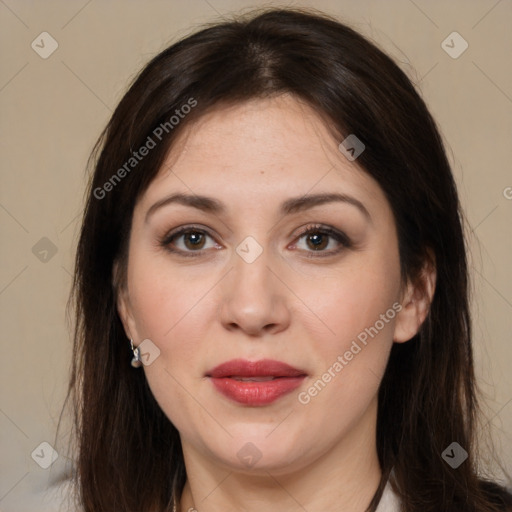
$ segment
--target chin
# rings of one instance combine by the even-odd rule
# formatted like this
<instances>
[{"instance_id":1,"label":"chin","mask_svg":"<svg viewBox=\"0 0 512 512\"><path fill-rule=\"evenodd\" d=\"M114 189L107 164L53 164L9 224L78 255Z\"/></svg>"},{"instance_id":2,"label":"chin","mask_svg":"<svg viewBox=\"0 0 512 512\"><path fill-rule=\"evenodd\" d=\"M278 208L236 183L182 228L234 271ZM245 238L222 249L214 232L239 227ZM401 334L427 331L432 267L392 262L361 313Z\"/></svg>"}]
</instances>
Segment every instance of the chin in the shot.
<instances>
[{"instance_id":1,"label":"chin","mask_svg":"<svg viewBox=\"0 0 512 512\"><path fill-rule=\"evenodd\" d=\"M233 470L254 475L260 473L267 476L269 472L273 474L285 474L307 465L311 461L306 460L305 453L311 452L304 444L303 438L290 435L289 427L277 427L284 429L279 434L269 429L255 426L251 428L242 429L232 438L227 445L230 449L228 453L224 452L215 454L220 458Z\"/></svg>"}]
</instances>

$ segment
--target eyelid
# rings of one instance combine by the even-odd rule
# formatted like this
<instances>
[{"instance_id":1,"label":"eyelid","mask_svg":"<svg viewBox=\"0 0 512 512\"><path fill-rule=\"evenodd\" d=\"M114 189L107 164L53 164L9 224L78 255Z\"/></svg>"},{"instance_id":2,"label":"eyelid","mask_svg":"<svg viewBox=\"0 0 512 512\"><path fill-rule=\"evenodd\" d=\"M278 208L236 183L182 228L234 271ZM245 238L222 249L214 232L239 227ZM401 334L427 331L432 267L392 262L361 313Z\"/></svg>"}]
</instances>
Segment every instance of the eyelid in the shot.
<instances>
[{"instance_id":1,"label":"eyelid","mask_svg":"<svg viewBox=\"0 0 512 512\"><path fill-rule=\"evenodd\" d=\"M295 235L298 239L306 234L313 232L319 232L328 234L342 238L348 245L350 242L348 236L344 233L330 226L316 223L312 223L307 225L299 231L299 233Z\"/></svg>"},{"instance_id":2,"label":"eyelid","mask_svg":"<svg viewBox=\"0 0 512 512\"><path fill-rule=\"evenodd\" d=\"M162 237L161 242L164 243L170 243L170 240L175 237L189 231L195 231L206 234L211 237L214 238L212 234L210 233L209 229L201 225L195 224L186 224L188 225L181 226L172 230L168 232Z\"/></svg>"}]
</instances>

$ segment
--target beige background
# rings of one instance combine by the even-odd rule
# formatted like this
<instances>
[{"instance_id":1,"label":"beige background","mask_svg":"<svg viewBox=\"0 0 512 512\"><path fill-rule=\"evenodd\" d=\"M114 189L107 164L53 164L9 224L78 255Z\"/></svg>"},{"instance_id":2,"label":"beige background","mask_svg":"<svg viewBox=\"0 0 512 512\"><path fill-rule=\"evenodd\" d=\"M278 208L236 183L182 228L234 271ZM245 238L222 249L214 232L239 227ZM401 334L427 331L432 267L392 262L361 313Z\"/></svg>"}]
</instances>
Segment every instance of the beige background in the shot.
<instances>
[{"instance_id":1,"label":"beige background","mask_svg":"<svg viewBox=\"0 0 512 512\"><path fill-rule=\"evenodd\" d=\"M39 468L30 455L44 440L54 445L55 429L67 382L71 343L65 313L85 182L85 162L93 144L132 77L150 57L203 23L253 7L285 5L315 7L337 16L365 34L394 56L421 90L445 138L468 221L473 253L475 350L477 369L488 400L488 415L508 471L512 473L512 323L511 258L512 182L510 142L512 138L512 75L510 61L512 46L512 2L505 0L458 1L395 0L391 1L347 0L260 3L252 1L219 0L159 1L48 1L0 0L0 34L2 47L0 77L2 180L0 203L1 252L0 289L2 336L0 391L1 407L0 511L41 510L29 501L65 468L63 452L49 470ZM470 46L455 60L442 49L441 42L453 31L458 31ZM47 60L40 57L30 45L45 30L58 42L58 48ZM41 253L48 246L47 237L57 248L55 255Z\"/></svg>"}]
</instances>

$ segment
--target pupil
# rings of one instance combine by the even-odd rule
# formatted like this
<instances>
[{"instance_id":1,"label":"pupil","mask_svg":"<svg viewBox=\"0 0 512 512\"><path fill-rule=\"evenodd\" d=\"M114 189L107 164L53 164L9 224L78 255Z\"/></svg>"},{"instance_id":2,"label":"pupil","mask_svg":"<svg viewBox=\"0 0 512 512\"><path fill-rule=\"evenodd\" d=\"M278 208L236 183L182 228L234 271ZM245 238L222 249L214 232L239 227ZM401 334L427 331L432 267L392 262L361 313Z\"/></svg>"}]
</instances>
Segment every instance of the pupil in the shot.
<instances>
[{"instance_id":1,"label":"pupil","mask_svg":"<svg viewBox=\"0 0 512 512\"><path fill-rule=\"evenodd\" d=\"M323 235L314 234L309 236L309 240L313 242L313 246L316 250L320 248L324 248L325 246L325 240L323 240Z\"/></svg>"},{"instance_id":2,"label":"pupil","mask_svg":"<svg viewBox=\"0 0 512 512\"><path fill-rule=\"evenodd\" d=\"M186 241L190 243L191 243L192 247L196 247L196 248L200 245L201 241L202 234L200 233L195 232L191 232L186 235Z\"/></svg>"}]
</instances>

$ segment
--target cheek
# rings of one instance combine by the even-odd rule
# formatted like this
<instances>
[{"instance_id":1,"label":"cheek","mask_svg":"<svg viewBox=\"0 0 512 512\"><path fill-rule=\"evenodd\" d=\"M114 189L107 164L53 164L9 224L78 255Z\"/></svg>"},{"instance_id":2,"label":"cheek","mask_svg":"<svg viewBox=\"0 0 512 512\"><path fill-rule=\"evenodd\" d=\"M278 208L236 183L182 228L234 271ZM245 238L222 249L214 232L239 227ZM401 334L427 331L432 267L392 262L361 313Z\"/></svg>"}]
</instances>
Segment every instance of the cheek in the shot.
<instances>
[{"instance_id":1,"label":"cheek","mask_svg":"<svg viewBox=\"0 0 512 512\"><path fill-rule=\"evenodd\" d=\"M204 297L207 290L213 285L200 279L191 279L187 271L176 272L165 262L153 257L151 265L146 263L152 259L147 255L134 255L131 262L130 287L130 297L138 333L141 339L148 338L160 349L160 356L154 363L143 368L152 393L156 400L171 422L183 433L191 430L190 418L198 417L197 403L189 397L197 393L195 387L197 374L200 367L200 357L204 350L204 342L207 337L206 329L212 322L205 309L209 307L208 296Z\"/></svg>"},{"instance_id":2,"label":"cheek","mask_svg":"<svg viewBox=\"0 0 512 512\"><path fill-rule=\"evenodd\" d=\"M166 344L175 337L177 332L186 328L204 304L202 298L209 286L207 280L194 278L192 273L185 269L173 268L162 254L157 256L141 250L139 254L134 254L130 263L129 274L129 285L131 301L138 328L142 331L140 334L161 343Z\"/></svg>"},{"instance_id":3,"label":"cheek","mask_svg":"<svg viewBox=\"0 0 512 512\"><path fill-rule=\"evenodd\" d=\"M141 250L139 255L134 253L129 271L131 305L140 339L149 338L160 350L160 357L152 364L144 367L148 381L156 399L176 426L175 419L179 424L179 418L174 418L172 413L177 409L184 411L191 407L190 413L194 413L194 403L184 389L191 391L197 386L203 373L207 369L205 360L208 354L208 341L214 338L210 333L217 317L217 308L212 291L219 277L212 271L195 272L191 269L173 267L164 255L155 256Z\"/></svg>"},{"instance_id":4,"label":"cheek","mask_svg":"<svg viewBox=\"0 0 512 512\"><path fill-rule=\"evenodd\" d=\"M317 372L308 379L307 385L298 398L304 413L308 418L308 424L313 430L322 429L326 438L335 437L347 432L365 415L370 403L375 400L386 367L393 341L393 334L396 315L395 286L386 286L386 282L377 282L374 275L372 279L347 279L344 284L332 289L329 302L318 315L327 319L332 333L312 339L314 344L311 358Z\"/></svg>"},{"instance_id":5,"label":"cheek","mask_svg":"<svg viewBox=\"0 0 512 512\"><path fill-rule=\"evenodd\" d=\"M314 296L305 289L300 291L308 300L308 305L312 304L311 308L326 325L327 337L334 340L334 344L338 350L376 323L383 336L391 339L396 312L392 309L386 313L399 298L400 286L400 277L398 257L380 258L370 254L363 256L356 255L353 259L358 259L357 264L349 264L327 278L320 280ZM385 315L385 319L381 320L381 315Z\"/></svg>"},{"instance_id":6,"label":"cheek","mask_svg":"<svg viewBox=\"0 0 512 512\"><path fill-rule=\"evenodd\" d=\"M130 295L139 335L149 338L156 342L163 339L168 331L172 328L185 311L181 311L184 305L175 294L171 293L169 286L165 279L157 279L151 275L151 271L143 271L134 274L130 290Z\"/></svg>"},{"instance_id":7,"label":"cheek","mask_svg":"<svg viewBox=\"0 0 512 512\"><path fill-rule=\"evenodd\" d=\"M376 251L369 252L364 256L358 255L358 264L348 265L329 278L321 281L315 304L312 308L327 326L322 336L310 336L314 343L313 356L318 373L310 381L311 386L303 400L318 401L317 405L343 414L338 405L343 404L344 412L366 406L369 399L376 393L385 369L392 344L397 312L399 308L400 275L398 254L389 254L384 257ZM314 322L319 323L316 318L309 324L312 332Z\"/></svg>"}]
</instances>

